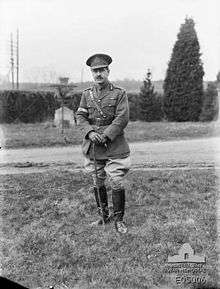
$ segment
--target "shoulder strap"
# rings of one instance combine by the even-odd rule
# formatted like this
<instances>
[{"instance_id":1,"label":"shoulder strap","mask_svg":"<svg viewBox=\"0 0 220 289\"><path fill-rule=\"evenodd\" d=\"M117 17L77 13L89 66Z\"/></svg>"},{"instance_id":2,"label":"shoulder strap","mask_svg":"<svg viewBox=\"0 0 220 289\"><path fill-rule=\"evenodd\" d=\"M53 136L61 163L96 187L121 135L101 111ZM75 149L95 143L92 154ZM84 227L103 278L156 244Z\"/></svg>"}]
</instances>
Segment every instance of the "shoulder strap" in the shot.
<instances>
[{"instance_id":1,"label":"shoulder strap","mask_svg":"<svg viewBox=\"0 0 220 289\"><path fill-rule=\"evenodd\" d=\"M106 118L106 116L103 112L101 108L95 99L93 94L92 90L88 91L91 93L89 94L92 101L98 111L103 118Z\"/></svg>"},{"instance_id":2,"label":"shoulder strap","mask_svg":"<svg viewBox=\"0 0 220 289\"><path fill-rule=\"evenodd\" d=\"M125 92L125 89L121 87L114 84L111 84L113 88L121 90L123 92Z\"/></svg>"}]
</instances>

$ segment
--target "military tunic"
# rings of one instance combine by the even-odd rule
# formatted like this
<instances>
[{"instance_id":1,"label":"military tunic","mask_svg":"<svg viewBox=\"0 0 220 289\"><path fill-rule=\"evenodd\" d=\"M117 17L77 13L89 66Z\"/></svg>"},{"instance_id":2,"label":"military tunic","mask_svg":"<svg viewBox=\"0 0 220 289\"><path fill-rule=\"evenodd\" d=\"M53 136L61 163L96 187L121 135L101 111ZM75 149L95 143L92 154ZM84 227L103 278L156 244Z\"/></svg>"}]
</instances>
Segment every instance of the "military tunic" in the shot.
<instances>
[{"instance_id":1,"label":"military tunic","mask_svg":"<svg viewBox=\"0 0 220 289\"><path fill-rule=\"evenodd\" d=\"M131 153L127 142L124 136L124 129L127 125L129 120L129 112L128 99L125 90L116 86L109 82L100 90L98 85L94 83L94 86L83 91L81 101L77 113L77 117L78 123L83 135L83 139L82 150L84 155L88 158L92 159L91 141L88 137L89 132L94 131L100 133L104 133L109 139L106 146L100 144L96 146L96 158L97 160L126 158ZM92 94L96 102L101 109L101 113L98 109L91 97Z\"/></svg>"}]
</instances>

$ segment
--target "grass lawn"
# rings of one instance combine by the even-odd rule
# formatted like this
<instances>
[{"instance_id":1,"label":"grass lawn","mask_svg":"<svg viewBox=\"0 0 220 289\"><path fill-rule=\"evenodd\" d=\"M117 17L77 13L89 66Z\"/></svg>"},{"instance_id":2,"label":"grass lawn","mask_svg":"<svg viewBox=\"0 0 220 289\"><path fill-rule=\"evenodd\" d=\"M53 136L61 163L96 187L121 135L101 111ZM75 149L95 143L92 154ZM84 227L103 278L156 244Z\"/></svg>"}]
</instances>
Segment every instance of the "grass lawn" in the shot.
<instances>
[{"instance_id":1,"label":"grass lawn","mask_svg":"<svg viewBox=\"0 0 220 289\"><path fill-rule=\"evenodd\" d=\"M47 123L25 124L1 124L0 131L2 141L1 145L6 148L35 147L52 146L79 145L82 141L82 137L81 133L77 127L70 128L64 130L64 135L61 135L61 129L52 126L52 123L48 122ZM140 141L153 141L177 139L196 138L210 136L220 136L220 127L217 122L205 123L188 122L184 123L175 123L159 122L153 123L141 122L130 122L125 131L126 132L126 136L129 142Z\"/></svg>"},{"instance_id":2,"label":"grass lawn","mask_svg":"<svg viewBox=\"0 0 220 289\"><path fill-rule=\"evenodd\" d=\"M88 190L91 180L81 172L74 172L53 170L36 174L26 174L1 176L2 196L1 204L2 230L3 234L1 238L3 276L7 277L31 288L41 287L46 288L53 284L56 288L91 288L95 289L124 288L134 289L139 288L159 288L163 285L169 284L168 288L180 288L164 271L168 257L177 253L183 243L189 242L198 255L205 254L207 260L206 267L206 275L207 281L214 285L217 278L217 253L216 205L217 197L216 178L214 169L185 171L180 170L172 171L134 171L130 172L125 184L127 190L126 221L129 225L129 233L124 236L117 236L112 225L107 226L105 230L98 228L91 229L87 224L96 219L96 210L93 195Z\"/></svg>"}]
</instances>

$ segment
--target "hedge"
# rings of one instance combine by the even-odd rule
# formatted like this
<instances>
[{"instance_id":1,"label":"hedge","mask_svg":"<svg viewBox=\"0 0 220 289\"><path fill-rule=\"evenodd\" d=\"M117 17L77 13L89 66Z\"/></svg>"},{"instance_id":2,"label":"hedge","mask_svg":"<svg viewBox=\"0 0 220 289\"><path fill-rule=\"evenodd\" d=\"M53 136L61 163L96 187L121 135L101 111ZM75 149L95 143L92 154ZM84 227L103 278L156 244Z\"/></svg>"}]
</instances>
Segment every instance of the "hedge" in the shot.
<instances>
[{"instance_id":1,"label":"hedge","mask_svg":"<svg viewBox=\"0 0 220 289\"><path fill-rule=\"evenodd\" d=\"M54 120L55 110L61 106L62 100L52 91L32 91L10 90L0 91L0 123L24 122L25 123L41 122L50 119ZM203 103L203 109L200 117L200 121L208 121L215 120L218 115L218 97L216 96L216 92L209 87L206 92ZM128 93L128 99L130 111L130 120L133 121L139 120L139 107L138 105L139 93ZM64 102L65 106L74 111L74 114L77 111L80 101L82 93L72 91L67 93ZM158 95L158 107L163 113L163 95ZM163 116L161 113L161 120L163 120ZM209 95L212 94L212 99Z\"/></svg>"},{"instance_id":2,"label":"hedge","mask_svg":"<svg viewBox=\"0 0 220 289\"><path fill-rule=\"evenodd\" d=\"M43 91L30 91L6 90L0 92L0 122L2 123L22 122L26 123L33 122L41 122L49 118L53 118L55 111L55 101L53 92Z\"/></svg>"},{"instance_id":3,"label":"hedge","mask_svg":"<svg viewBox=\"0 0 220 289\"><path fill-rule=\"evenodd\" d=\"M50 119L54 119L55 110L61 106L62 100L52 91L32 91L10 90L0 91L0 123L6 123L21 122L28 123L41 122ZM76 112L79 105L82 93L78 92L69 92L66 96L64 101L64 105ZM138 113L137 109L137 101L138 93L128 93L128 97L130 110L130 120L137 120Z\"/></svg>"}]
</instances>

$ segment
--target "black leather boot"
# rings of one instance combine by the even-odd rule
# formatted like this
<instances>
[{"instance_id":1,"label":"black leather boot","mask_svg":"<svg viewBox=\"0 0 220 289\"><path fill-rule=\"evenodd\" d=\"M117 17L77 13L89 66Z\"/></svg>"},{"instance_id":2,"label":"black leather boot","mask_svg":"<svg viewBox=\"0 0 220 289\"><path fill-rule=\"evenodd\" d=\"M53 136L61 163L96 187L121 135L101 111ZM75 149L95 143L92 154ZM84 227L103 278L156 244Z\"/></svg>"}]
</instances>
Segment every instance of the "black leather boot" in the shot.
<instances>
[{"instance_id":1,"label":"black leather boot","mask_svg":"<svg viewBox=\"0 0 220 289\"><path fill-rule=\"evenodd\" d=\"M112 199L114 216L115 224L116 231L123 234L127 232L127 228L124 222L123 221L124 212L125 208L125 190L123 189L119 189L121 190L113 190L112 193Z\"/></svg>"},{"instance_id":2,"label":"black leather boot","mask_svg":"<svg viewBox=\"0 0 220 289\"><path fill-rule=\"evenodd\" d=\"M99 215L101 218L96 222L94 222L98 225L102 225L103 224L103 220L104 218L104 223L108 223L109 214L108 203L108 198L106 188L107 187L103 186L99 188L99 191L101 203L100 205L98 194L98 191L96 187L93 188L96 202L97 206L97 210ZM102 212L103 210L103 214Z\"/></svg>"}]
</instances>

